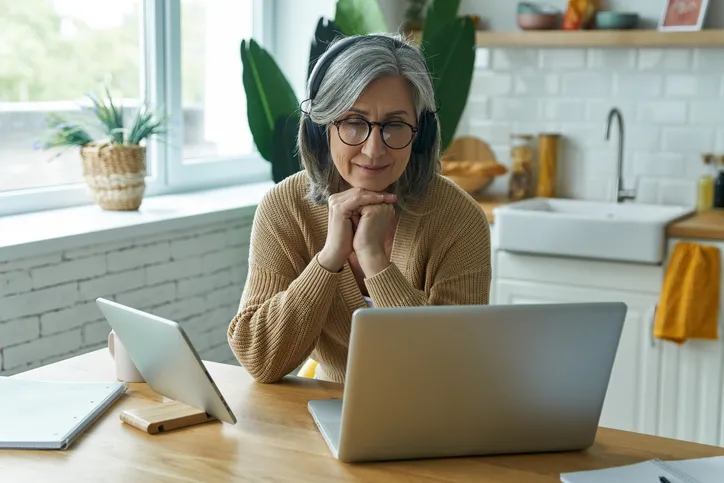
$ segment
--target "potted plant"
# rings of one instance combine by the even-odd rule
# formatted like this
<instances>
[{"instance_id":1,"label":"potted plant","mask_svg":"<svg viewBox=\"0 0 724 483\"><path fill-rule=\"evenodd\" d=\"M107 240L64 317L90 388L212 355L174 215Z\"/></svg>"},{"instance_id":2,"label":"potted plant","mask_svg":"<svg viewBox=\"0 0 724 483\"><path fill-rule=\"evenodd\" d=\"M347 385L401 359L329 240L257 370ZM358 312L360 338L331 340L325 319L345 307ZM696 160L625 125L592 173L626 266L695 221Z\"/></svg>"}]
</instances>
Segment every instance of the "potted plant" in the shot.
<instances>
[{"instance_id":1,"label":"potted plant","mask_svg":"<svg viewBox=\"0 0 724 483\"><path fill-rule=\"evenodd\" d=\"M68 148L79 147L82 163L84 179L94 200L103 210L128 211L136 210L140 207L145 192L146 158L145 142L150 138L166 132L170 116L151 110L145 101L140 105L130 124L126 125L122 106L114 101L106 86L104 98L87 93L91 105L83 111L90 111L97 121L101 131L100 136L92 136L92 128L81 122L76 122L53 112L46 118L45 125L48 131L43 139L39 141L38 147L42 149Z\"/></svg>"}]
</instances>

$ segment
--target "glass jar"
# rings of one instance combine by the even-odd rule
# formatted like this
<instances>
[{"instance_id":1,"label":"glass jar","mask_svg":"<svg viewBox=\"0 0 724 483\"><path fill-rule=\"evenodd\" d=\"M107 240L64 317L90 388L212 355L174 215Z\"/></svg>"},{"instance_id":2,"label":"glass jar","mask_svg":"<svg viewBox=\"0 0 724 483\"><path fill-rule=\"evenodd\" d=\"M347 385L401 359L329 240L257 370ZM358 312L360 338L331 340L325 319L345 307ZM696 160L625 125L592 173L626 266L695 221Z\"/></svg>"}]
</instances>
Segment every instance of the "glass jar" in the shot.
<instances>
[{"instance_id":1,"label":"glass jar","mask_svg":"<svg viewBox=\"0 0 724 483\"><path fill-rule=\"evenodd\" d=\"M532 142L534 136L525 134L515 134L511 136L511 164L508 195L511 201L517 201L530 197L533 189L533 162L534 152Z\"/></svg>"}]
</instances>

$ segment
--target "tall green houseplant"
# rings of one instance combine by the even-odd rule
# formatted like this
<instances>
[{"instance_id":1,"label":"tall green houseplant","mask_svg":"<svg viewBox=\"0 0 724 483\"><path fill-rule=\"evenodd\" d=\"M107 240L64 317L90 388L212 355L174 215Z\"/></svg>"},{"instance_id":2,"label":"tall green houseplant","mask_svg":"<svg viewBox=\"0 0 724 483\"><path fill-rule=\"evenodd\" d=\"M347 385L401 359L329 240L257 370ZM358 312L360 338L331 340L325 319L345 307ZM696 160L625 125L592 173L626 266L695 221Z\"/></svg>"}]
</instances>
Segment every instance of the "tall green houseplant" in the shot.
<instances>
[{"instance_id":1,"label":"tall green houseplant","mask_svg":"<svg viewBox=\"0 0 724 483\"><path fill-rule=\"evenodd\" d=\"M433 85L438 106L438 120L441 132L441 148L444 152L453 140L468 98L474 69L476 47L475 42L475 25L469 16L457 16L461 0L432 0L428 5L422 32L421 47L433 79Z\"/></svg>"}]
</instances>

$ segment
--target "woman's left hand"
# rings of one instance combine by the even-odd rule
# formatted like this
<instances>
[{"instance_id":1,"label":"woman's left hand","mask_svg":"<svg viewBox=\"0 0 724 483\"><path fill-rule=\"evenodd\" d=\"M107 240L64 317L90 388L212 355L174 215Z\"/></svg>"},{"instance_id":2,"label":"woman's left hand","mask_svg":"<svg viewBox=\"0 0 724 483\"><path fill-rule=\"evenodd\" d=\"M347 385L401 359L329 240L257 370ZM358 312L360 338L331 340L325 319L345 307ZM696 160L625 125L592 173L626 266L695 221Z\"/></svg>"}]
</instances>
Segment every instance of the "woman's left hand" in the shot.
<instances>
[{"instance_id":1,"label":"woman's left hand","mask_svg":"<svg viewBox=\"0 0 724 483\"><path fill-rule=\"evenodd\" d=\"M353 249L358 259L360 265L367 278L375 275L385 269L390 264L385 247L386 235L395 216L395 209L393 205L385 203L363 206L360 210L360 217L355 230L353 241Z\"/></svg>"}]
</instances>

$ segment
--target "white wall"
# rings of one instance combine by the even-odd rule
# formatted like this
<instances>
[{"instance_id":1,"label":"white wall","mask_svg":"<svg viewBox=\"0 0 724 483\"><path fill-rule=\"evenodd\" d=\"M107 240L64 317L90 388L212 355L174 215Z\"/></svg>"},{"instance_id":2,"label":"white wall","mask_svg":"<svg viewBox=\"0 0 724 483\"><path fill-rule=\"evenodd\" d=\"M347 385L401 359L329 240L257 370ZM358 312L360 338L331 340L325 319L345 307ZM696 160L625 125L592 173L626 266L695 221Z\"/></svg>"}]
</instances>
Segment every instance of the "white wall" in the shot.
<instances>
[{"instance_id":1,"label":"white wall","mask_svg":"<svg viewBox=\"0 0 724 483\"><path fill-rule=\"evenodd\" d=\"M192 230L172 231L139 238L131 238L104 245L95 245L23 259L0 262L0 375L9 375L100 348L106 347L110 328L94 302L96 297L104 297L181 323L202 359L219 362L236 363L226 339L227 326L236 313L246 277L251 218L247 217L232 225L226 224L201 225Z\"/></svg>"},{"instance_id":2,"label":"white wall","mask_svg":"<svg viewBox=\"0 0 724 483\"><path fill-rule=\"evenodd\" d=\"M295 91L300 102L305 98L305 87L310 46L319 17L334 19L336 0L311 0L307 1L291 0L276 0L276 13L274 47L276 60ZM396 31L402 21L407 2L399 0L378 0L381 9L387 21L389 31Z\"/></svg>"},{"instance_id":3,"label":"white wall","mask_svg":"<svg viewBox=\"0 0 724 483\"><path fill-rule=\"evenodd\" d=\"M460 12L464 14L475 14L480 16L490 29L497 30L518 30L515 18L518 1L508 0L462 0ZM658 24L665 5L665 0L603 0L604 9L620 11L635 12L640 15L642 28L653 28ZM706 26L720 28L724 27L724 3L716 0L710 0L710 3ZM564 0L548 0L543 3L550 4L564 11L568 2Z\"/></svg>"}]
</instances>

